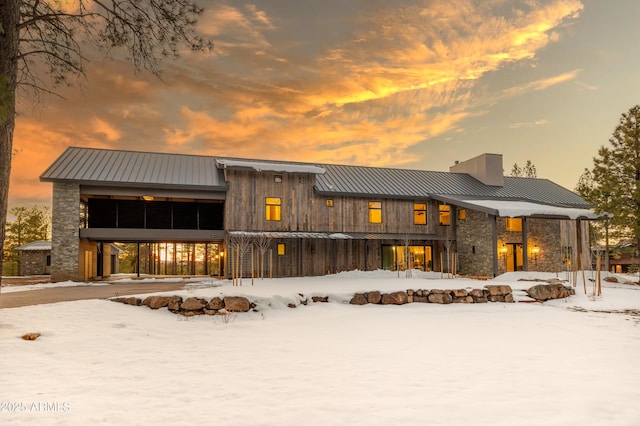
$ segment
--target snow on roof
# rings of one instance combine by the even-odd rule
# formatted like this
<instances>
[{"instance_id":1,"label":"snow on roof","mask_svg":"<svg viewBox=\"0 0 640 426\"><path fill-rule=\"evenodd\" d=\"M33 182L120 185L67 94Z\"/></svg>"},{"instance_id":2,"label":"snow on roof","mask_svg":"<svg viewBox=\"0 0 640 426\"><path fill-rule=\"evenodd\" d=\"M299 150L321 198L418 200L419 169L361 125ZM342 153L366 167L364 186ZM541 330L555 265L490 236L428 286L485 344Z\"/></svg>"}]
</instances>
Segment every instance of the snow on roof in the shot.
<instances>
[{"instance_id":1,"label":"snow on roof","mask_svg":"<svg viewBox=\"0 0 640 426\"><path fill-rule=\"evenodd\" d=\"M234 168L251 169L257 171L289 172L292 173L301 173L324 174L326 170L324 168L308 164L285 163L273 162L265 162L245 160L221 159L216 159L217 166L220 168Z\"/></svg>"},{"instance_id":2,"label":"snow on roof","mask_svg":"<svg viewBox=\"0 0 640 426\"><path fill-rule=\"evenodd\" d=\"M464 200L465 204L484 208L494 210L499 217L545 216L564 217L570 219L598 219L603 216L591 210L586 209L566 207L546 205L528 202L520 201L484 200Z\"/></svg>"},{"instance_id":3,"label":"snow on roof","mask_svg":"<svg viewBox=\"0 0 640 426\"><path fill-rule=\"evenodd\" d=\"M34 241L16 248L13 250L20 251L46 251L52 249L52 241L37 240L39 241Z\"/></svg>"}]
</instances>

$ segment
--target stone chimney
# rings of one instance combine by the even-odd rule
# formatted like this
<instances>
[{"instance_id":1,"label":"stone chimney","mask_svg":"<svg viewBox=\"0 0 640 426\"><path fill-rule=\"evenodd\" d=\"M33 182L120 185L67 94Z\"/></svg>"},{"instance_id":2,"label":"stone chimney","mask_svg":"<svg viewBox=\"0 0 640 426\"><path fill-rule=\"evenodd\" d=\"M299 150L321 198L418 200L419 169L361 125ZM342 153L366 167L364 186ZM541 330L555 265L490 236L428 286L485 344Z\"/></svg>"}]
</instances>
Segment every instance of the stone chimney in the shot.
<instances>
[{"instance_id":1,"label":"stone chimney","mask_svg":"<svg viewBox=\"0 0 640 426\"><path fill-rule=\"evenodd\" d=\"M484 184L490 186L503 186L504 184L502 154L491 154L485 153L468 160L460 162L456 161L456 164L450 167L450 172L459 173L465 173L470 175Z\"/></svg>"}]
</instances>

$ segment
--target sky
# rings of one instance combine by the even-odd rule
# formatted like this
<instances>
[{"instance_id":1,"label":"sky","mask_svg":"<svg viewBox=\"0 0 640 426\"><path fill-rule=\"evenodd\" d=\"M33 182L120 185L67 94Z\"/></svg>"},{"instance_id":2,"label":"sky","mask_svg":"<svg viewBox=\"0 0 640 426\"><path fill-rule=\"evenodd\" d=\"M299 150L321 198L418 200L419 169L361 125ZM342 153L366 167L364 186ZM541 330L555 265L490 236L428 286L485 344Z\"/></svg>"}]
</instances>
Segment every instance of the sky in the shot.
<instances>
[{"instance_id":1,"label":"sky","mask_svg":"<svg viewBox=\"0 0 640 426\"><path fill-rule=\"evenodd\" d=\"M449 171L450 165L486 152L502 154L506 176L514 164L532 160L540 176L573 190L583 169L590 167L600 145L606 145L621 115L640 101L640 57L638 51L640 4L637 0L425 0L421 1L335 0L199 1L205 9L197 29L215 42L214 50L204 53L185 52L177 61L165 62L161 81L121 60L107 61L97 55L87 67L87 79L71 87L55 88L64 99L44 94L37 105L19 93L9 207L50 204L52 184L39 182L39 176L67 147L72 146Z\"/></svg>"}]
</instances>

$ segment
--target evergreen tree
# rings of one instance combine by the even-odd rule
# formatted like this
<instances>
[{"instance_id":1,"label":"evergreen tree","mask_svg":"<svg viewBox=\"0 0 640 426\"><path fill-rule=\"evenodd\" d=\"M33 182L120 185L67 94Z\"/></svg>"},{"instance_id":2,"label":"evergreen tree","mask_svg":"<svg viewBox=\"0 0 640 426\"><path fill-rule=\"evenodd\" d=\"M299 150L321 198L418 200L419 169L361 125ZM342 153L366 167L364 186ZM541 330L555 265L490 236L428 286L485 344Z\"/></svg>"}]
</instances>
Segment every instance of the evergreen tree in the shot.
<instances>
[{"instance_id":1,"label":"evergreen tree","mask_svg":"<svg viewBox=\"0 0 640 426\"><path fill-rule=\"evenodd\" d=\"M181 48L185 47L194 51L202 51L211 47L211 43L196 32L196 23L203 10L192 0L108 0L100 1L78 0L72 3L55 0L0 0L0 258L3 258L9 181L16 112L16 92L19 87L32 92L36 101L40 93L52 93L57 84L68 84L70 76L86 76L87 53L95 47L104 51L110 56L119 50L131 61L136 69L147 69L156 75L160 74L160 62L167 57L178 57Z\"/></svg>"},{"instance_id":2,"label":"evergreen tree","mask_svg":"<svg viewBox=\"0 0 640 426\"><path fill-rule=\"evenodd\" d=\"M522 168L515 162L512 168L511 176L516 177L520 177L537 178L537 170L535 166L531 161L532 160L527 160L526 164Z\"/></svg>"},{"instance_id":3,"label":"evergreen tree","mask_svg":"<svg viewBox=\"0 0 640 426\"><path fill-rule=\"evenodd\" d=\"M589 177L584 174L576 189L586 200L594 204L596 211L610 213L611 217L609 226L615 231L618 237L631 239L635 242L636 248L640 246L640 105L636 105L621 115L618 124L609 140L609 145L600 148L595 158L589 184Z\"/></svg>"},{"instance_id":4,"label":"evergreen tree","mask_svg":"<svg viewBox=\"0 0 640 426\"><path fill-rule=\"evenodd\" d=\"M10 214L14 219L11 221L7 222L4 246L4 263L15 266L20 264L20 253L13 251L16 248L34 241L49 239L51 227L51 217L49 208L45 206L41 208L37 206L33 206L30 210L24 207L16 207L10 210ZM11 268L16 272L16 268Z\"/></svg>"}]
</instances>

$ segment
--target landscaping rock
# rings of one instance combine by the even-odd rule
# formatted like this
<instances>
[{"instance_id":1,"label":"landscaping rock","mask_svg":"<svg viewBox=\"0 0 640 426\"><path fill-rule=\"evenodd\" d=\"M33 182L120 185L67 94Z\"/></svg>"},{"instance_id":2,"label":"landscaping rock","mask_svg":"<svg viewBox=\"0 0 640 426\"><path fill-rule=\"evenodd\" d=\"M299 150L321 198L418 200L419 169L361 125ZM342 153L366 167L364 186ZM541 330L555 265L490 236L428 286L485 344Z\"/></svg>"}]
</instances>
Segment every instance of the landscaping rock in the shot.
<instances>
[{"instance_id":1,"label":"landscaping rock","mask_svg":"<svg viewBox=\"0 0 640 426\"><path fill-rule=\"evenodd\" d=\"M484 297L485 296L484 291L485 290L479 289L473 289L467 293L474 298ZM488 294L488 291L487 292Z\"/></svg>"},{"instance_id":2,"label":"landscaping rock","mask_svg":"<svg viewBox=\"0 0 640 426\"><path fill-rule=\"evenodd\" d=\"M179 296L172 296L169 301L167 306L169 310L174 311L179 311L182 303L182 298Z\"/></svg>"},{"instance_id":3,"label":"landscaping rock","mask_svg":"<svg viewBox=\"0 0 640 426\"><path fill-rule=\"evenodd\" d=\"M532 298L538 301L544 301L554 299L565 298L573 294L574 292L573 288L568 288L561 284L540 284L532 287L526 290L527 294Z\"/></svg>"},{"instance_id":4,"label":"landscaping rock","mask_svg":"<svg viewBox=\"0 0 640 426\"><path fill-rule=\"evenodd\" d=\"M448 304L452 303L453 299L451 295L447 293L434 293L432 290L428 297L429 302L431 303L444 304Z\"/></svg>"},{"instance_id":5,"label":"landscaping rock","mask_svg":"<svg viewBox=\"0 0 640 426\"><path fill-rule=\"evenodd\" d=\"M453 297L452 303L474 303L474 301L473 297L469 296L462 296L460 297Z\"/></svg>"},{"instance_id":6,"label":"landscaping rock","mask_svg":"<svg viewBox=\"0 0 640 426\"><path fill-rule=\"evenodd\" d=\"M515 302L514 298L512 294L509 294L504 296L504 301L507 303L515 303Z\"/></svg>"},{"instance_id":7,"label":"landscaping rock","mask_svg":"<svg viewBox=\"0 0 640 426\"><path fill-rule=\"evenodd\" d=\"M135 297L121 297L117 298L111 299L112 301L135 306L140 306L142 302L141 299L139 299Z\"/></svg>"},{"instance_id":8,"label":"landscaping rock","mask_svg":"<svg viewBox=\"0 0 640 426\"><path fill-rule=\"evenodd\" d=\"M143 300L142 304L152 309L159 309L165 307L167 307L169 302L171 298L170 296L149 296Z\"/></svg>"},{"instance_id":9,"label":"landscaping rock","mask_svg":"<svg viewBox=\"0 0 640 426\"><path fill-rule=\"evenodd\" d=\"M328 297L314 296L313 295L312 300L315 303L321 302L322 303L327 303L328 301Z\"/></svg>"},{"instance_id":10,"label":"landscaping rock","mask_svg":"<svg viewBox=\"0 0 640 426\"><path fill-rule=\"evenodd\" d=\"M217 314L218 312L218 310L212 309L204 309L204 314L212 316Z\"/></svg>"},{"instance_id":11,"label":"landscaping rock","mask_svg":"<svg viewBox=\"0 0 640 426\"><path fill-rule=\"evenodd\" d=\"M379 304L381 301L381 293L378 291L372 291L367 294L367 299L368 303L377 304Z\"/></svg>"},{"instance_id":12,"label":"landscaping rock","mask_svg":"<svg viewBox=\"0 0 640 426\"><path fill-rule=\"evenodd\" d=\"M181 309L187 311L196 311L204 309L207 305L207 301L203 299L191 297L185 300L180 306Z\"/></svg>"},{"instance_id":13,"label":"landscaping rock","mask_svg":"<svg viewBox=\"0 0 640 426\"><path fill-rule=\"evenodd\" d=\"M358 293L353 296L349 303L353 305L364 305L368 303L367 299L364 294L360 293Z\"/></svg>"},{"instance_id":14,"label":"landscaping rock","mask_svg":"<svg viewBox=\"0 0 640 426\"><path fill-rule=\"evenodd\" d=\"M416 303L429 303L428 296L422 296L414 295L413 298L413 302Z\"/></svg>"},{"instance_id":15,"label":"landscaping rock","mask_svg":"<svg viewBox=\"0 0 640 426\"><path fill-rule=\"evenodd\" d=\"M223 300L219 297L214 297L209 301L208 305L208 309L216 310L224 308L224 304Z\"/></svg>"},{"instance_id":16,"label":"landscaping rock","mask_svg":"<svg viewBox=\"0 0 640 426\"><path fill-rule=\"evenodd\" d=\"M229 297L224 297L224 301L225 309L230 312L248 312L251 307L249 300L244 297L234 296L227 296Z\"/></svg>"},{"instance_id":17,"label":"landscaping rock","mask_svg":"<svg viewBox=\"0 0 640 426\"><path fill-rule=\"evenodd\" d=\"M491 302L505 302L505 296L503 295L490 295L487 299Z\"/></svg>"},{"instance_id":18,"label":"landscaping rock","mask_svg":"<svg viewBox=\"0 0 640 426\"><path fill-rule=\"evenodd\" d=\"M489 295L492 296L504 296L512 293L512 290L510 286L506 285L485 285L485 288L489 291Z\"/></svg>"},{"instance_id":19,"label":"landscaping rock","mask_svg":"<svg viewBox=\"0 0 640 426\"><path fill-rule=\"evenodd\" d=\"M454 297L466 297L468 294L467 290L463 289L453 289L455 290L451 290L451 295Z\"/></svg>"},{"instance_id":20,"label":"landscaping rock","mask_svg":"<svg viewBox=\"0 0 640 426\"><path fill-rule=\"evenodd\" d=\"M604 281L613 283L617 283L619 282L617 278L612 276L608 276L608 277L603 278Z\"/></svg>"},{"instance_id":21,"label":"landscaping rock","mask_svg":"<svg viewBox=\"0 0 640 426\"><path fill-rule=\"evenodd\" d=\"M20 337L24 340L28 340L30 341L35 340L42 335L39 333L28 333Z\"/></svg>"},{"instance_id":22,"label":"landscaping rock","mask_svg":"<svg viewBox=\"0 0 640 426\"><path fill-rule=\"evenodd\" d=\"M389 304L400 305L408 303L408 297L407 293L403 291L398 291L400 292L395 292L387 294L383 294L381 297L381 303L387 305Z\"/></svg>"}]
</instances>

